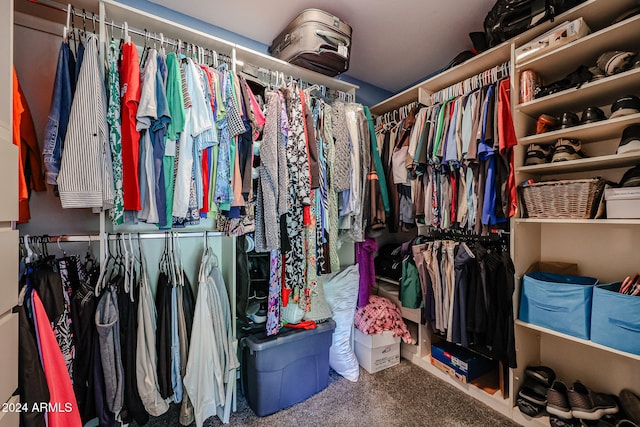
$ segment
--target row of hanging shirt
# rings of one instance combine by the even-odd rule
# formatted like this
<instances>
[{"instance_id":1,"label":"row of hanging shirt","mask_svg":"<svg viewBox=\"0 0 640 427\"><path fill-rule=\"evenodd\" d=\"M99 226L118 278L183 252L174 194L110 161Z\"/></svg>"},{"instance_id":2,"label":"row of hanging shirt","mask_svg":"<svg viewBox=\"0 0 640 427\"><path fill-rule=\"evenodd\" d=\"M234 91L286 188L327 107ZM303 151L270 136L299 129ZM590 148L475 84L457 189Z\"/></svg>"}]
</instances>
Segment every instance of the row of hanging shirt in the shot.
<instances>
[{"instance_id":1,"label":"row of hanging shirt","mask_svg":"<svg viewBox=\"0 0 640 427\"><path fill-rule=\"evenodd\" d=\"M298 306L302 312L308 311L320 275L340 269L338 249L341 239L364 241L368 203L367 177L370 165L371 151L368 110L359 104L328 100L314 93L314 87L302 91L294 82L279 90L266 92L266 121L259 149L258 181L256 207L255 249L260 252L270 252L270 286L266 328L268 334L276 334L284 320L293 321L293 316L281 316L281 308Z\"/></svg>"},{"instance_id":2,"label":"row of hanging shirt","mask_svg":"<svg viewBox=\"0 0 640 427\"><path fill-rule=\"evenodd\" d=\"M117 422L147 424L150 416L158 416L168 411L170 402L180 404L180 423L188 425L195 421L198 426L228 404L238 362L233 345L231 310L226 287L215 256L206 241L200 265L196 298L184 271L176 238L166 238L157 285L150 283L146 259L139 241L137 251L130 236L112 243L100 269L89 255L83 263L76 257L53 258L46 255L37 260L31 255L23 279L23 302L20 307L20 353L25 375L20 378L21 397L29 407L36 402L73 403L73 410L66 412L32 412L23 415L24 426L45 426L45 416L56 425L76 426L97 417L101 426L112 426ZM45 313L34 311L41 300ZM156 289L155 301L152 288Z\"/></svg>"},{"instance_id":3,"label":"row of hanging shirt","mask_svg":"<svg viewBox=\"0 0 640 427\"><path fill-rule=\"evenodd\" d=\"M82 57L74 92L69 70L72 53L66 41L61 47L44 150L47 183L58 185L62 206L66 208L83 207L109 209L113 224L142 221L166 228L197 224L201 217L216 216L223 211L228 218L239 218L245 214L245 201L250 198L252 149L253 139L264 120L260 105L246 81L223 64L217 69L179 54L145 46L140 58L138 48L130 40L123 43L112 38L107 49L106 87L101 81L96 36L89 33L83 45Z\"/></svg>"},{"instance_id":4,"label":"row of hanging shirt","mask_svg":"<svg viewBox=\"0 0 640 427\"><path fill-rule=\"evenodd\" d=\"M435 230L431 236L420 236L402 245L403 272L400 284L400 296L403 306L411 308L422 308L422 323L429 325L432 331L440 335L448 341L476 350L511 367L516 367L512 297L514 290L514 266L509 254L505 237L493 234L486 237L454 233L441 235Z\"/></svg>"},{"instance_id":5,"label":"row of hanging shirt","mask_svg":"<svg viewBox=\"0 0 640 427\"><path fill-rule=\"evenodd\" d=\"M387 220L388 229L392 232L420 223L440 228L447 228L457 225L479 233L486 233L490 227L504 222L515 214L517 206L516 188L513 161L513 148L517 143L510 113L509 77L497 83L481 87L473 92L448 99L444 102L415 110L395 126L382 126L377 135L378 145L381 150L391 197L391 216Z\"/></svg>"}]
</instances>

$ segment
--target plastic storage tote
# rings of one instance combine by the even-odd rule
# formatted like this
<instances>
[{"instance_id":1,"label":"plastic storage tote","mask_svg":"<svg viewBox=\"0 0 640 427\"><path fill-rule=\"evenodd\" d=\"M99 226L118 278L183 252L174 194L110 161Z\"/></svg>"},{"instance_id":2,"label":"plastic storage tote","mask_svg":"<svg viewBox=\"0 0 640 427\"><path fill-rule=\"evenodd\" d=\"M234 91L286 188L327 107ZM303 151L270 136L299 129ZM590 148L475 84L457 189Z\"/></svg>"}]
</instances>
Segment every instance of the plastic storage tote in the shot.
<instances>
[{"instance_id":1,"label":"plastic storage tote","mask_svg":"<svg viewBox=\"0 0 640 427\"><path fill-rule=\"evenodd\" d=\"M284 329L277 335L268 337L263 333L249 336L242 339L240 343L242 350L242 382L245 396L251 409L259 416L265 416L300 402L317 393L327 387L329 375L329 349L332 343L332 335L335 328L335 321L329 320L310 330Z\"/></svg>"},{"instance_id":2,"label":"plastic storage tote","mask_svg":"<svg viewBox=\"0 0 640 427\"><path fill-rule=\"evenodd\" d=\"M600 285L594 287L591 322L591 341L619 350L640 355L640 296L633 296L619 293L620 283Z\"/></svg>"},{"instance_id":3,"label":"plastic storage tote","mask_svg":"<svg viewBox=\"0 0 640 427\"><path fill-rule=\"evenodd\" d=\"M519 312L519 319L525 322L551 329L580 338L589 339L590 335L592 300L593 288L598 283L597 279L589 277L564 275L541 272L533 272L525 275L523 279Z\"/></svg>"}]
</instances>

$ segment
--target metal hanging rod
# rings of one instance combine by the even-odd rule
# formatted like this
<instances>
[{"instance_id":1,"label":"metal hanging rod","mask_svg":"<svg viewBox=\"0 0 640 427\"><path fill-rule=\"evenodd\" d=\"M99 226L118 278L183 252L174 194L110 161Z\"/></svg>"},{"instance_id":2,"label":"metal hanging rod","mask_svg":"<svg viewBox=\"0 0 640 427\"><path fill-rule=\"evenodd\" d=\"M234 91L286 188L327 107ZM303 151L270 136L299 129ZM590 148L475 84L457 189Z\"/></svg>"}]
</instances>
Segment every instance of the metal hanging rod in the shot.
<instances>
[{"instance_id":1,"label":"metal hanging rod","mask_svg":"<svg viewBox=\"0 0 640 427\"><path fill-rule=\"evenodd\" d=\"M96 242L100 241L100 235L46 235L26 235L20 236L20 239L23 243L25 239L36 239L39 241L47 243L70 242Z\"/></svg>"},{"instance_id":2,"label":"metal hanging rod","mask_svg":"<svg viewBox=\"0 0 640 427\"><path fill-rule=\"evenodd\" d=\"M168 236L174 235L180 238L195 238L218 237L227 237L226 233L212 231L176 232L166 231L168 232L140 232L142 233L135 232L131 233L127 232L115 233L107 233L107 240L116 240L125 235L134 239L163 239Z\"/></svg>"}]
</instances>

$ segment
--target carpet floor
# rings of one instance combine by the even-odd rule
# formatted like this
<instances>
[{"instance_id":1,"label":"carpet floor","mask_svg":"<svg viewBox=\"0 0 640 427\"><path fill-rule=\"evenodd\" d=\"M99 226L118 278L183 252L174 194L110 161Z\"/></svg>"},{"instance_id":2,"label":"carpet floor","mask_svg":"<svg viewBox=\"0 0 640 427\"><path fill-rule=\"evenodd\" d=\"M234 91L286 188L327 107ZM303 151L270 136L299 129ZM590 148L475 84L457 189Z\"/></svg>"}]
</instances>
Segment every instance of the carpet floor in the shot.
<instances>
[{"instance_id":1,"label":"carpet floor","mask_svg":"<svg viewBox=\"0 0 640 427\"><path fill-rule=\"evenodd\" d=\"M441 426L469 427L482 426L500 427L517 426L512 421L415 365L403 359L400 364L371 375L361 368L359 380L355 383L346 380L331 369L328 388L300 403L269 416L259 417L255 415L242 395L238 393L237 411L231 414L229 426L281 427L288 426L321 427L379 427L400 426L404 427ZM153 418L148 425L153 427L178 426L178 409L173 404L171 410L162 417ZM223 426L217 417L206 420L205 426Z\"/></svg>"}]
</instances>

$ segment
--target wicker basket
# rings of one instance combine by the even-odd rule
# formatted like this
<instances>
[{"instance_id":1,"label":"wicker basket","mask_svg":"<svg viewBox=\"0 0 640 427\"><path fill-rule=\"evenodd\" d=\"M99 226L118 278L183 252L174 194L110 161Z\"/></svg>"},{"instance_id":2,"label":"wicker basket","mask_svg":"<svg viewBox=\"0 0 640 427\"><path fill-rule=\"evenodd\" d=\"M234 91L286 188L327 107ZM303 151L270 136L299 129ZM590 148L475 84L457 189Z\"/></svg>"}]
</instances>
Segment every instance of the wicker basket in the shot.
<instances>
[{"instance_id":1,"label":"wicker basket","mask_svg":"<svg viewBox=\"0 0 640 427\"><path fill-rule=\"evenodd\" d=\"M578 219L592 219L596 213L604 190L605 180L600 178L592 179L550 181L524 185L521 187L526 216L530 218L555 218Z\"/></svg>"}]
</instances>

